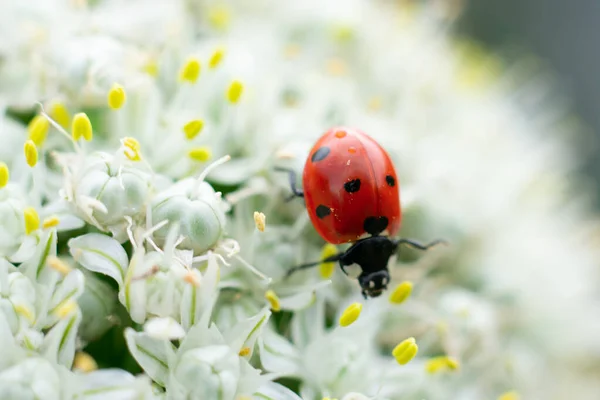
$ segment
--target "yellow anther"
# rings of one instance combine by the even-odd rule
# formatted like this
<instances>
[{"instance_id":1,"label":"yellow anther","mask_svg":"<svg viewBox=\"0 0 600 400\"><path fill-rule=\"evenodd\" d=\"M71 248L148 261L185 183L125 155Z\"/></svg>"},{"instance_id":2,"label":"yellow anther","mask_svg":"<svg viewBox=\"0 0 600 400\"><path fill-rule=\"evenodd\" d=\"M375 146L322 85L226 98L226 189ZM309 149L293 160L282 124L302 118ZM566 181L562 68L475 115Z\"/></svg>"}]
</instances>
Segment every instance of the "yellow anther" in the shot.
<instances>
[{"instance_id":1,"label":"yellow anther","mask_svg":"<svg viewBox=\"0 0 600 400\"><path fill-rule=\"evenodd\" d=\"M47 136L49 130L50 124L47 118L42 115L36 115L30 122L28 126L28 138L33 141L36 146L41 146L44 142Z\"/></svg>"},{"instance_id":2,"label":"yellow anther","mask_svg":"<svg viewBox=\"0 0 600 400\"><path fill-rule=\"evenodd\" d=\"M335 262L322 262L319 266L319 272L322 278L327 279L331 277L334 271L335 267ZM328 243L323 248L321 254L321 260L324 260L328 258L337 254L338 252L336 246L332 244Z\"/></svg>"},{"instance_id":3,"label":"yellow anther","mask_svg":"<svg viewBox=\"0 0 600 400\"><path fill-rule=\"evenodd\" d=\"M431 359L427 361L425 367L427 372L432 374L444 370L457 370L460 366L458 361L454 358L447 356L440 356Z\"/></svg>"},{"instance_id":4,"label":"yellow anther","mask_svg":"<svg viewBox=\"0 0 600 400\"><path fill-rule=\"evenodd\" d=\"M88 117L86 113L78 113L73 117L71 129L72 138L76 141L83 137L86 141L90 141L93 136L92 124Z\"/></svg>"},{"instance_id":5,"label":"yellow anther","mask_svg":"<svg viewBox=\"0 0 600 400\"><path fill-rule=\"evenodd\" d=\"M87 353L80 351L78 351L75 355L73 363L73 369L80 371L84 373L88 373L97 370L98 366L95 360Z\"/></svg>"},{"instance_id":6,"label":"yellow anther","mask_svg":"<svg viewBox=\"0 0 600 400\"><path fill-rule=\"evenodd\" d=\"M39 217L37 211L32 207L28 207L23 210L25 225L25 230L27 235L39 229L40 223Z\"/></svg>"},{"instance_id":7,"label":"yellow anther","mask_svg":"<svg viewBox=\"0 0 600 400\"><path fill-rule=\"evenodd\" d=\"M8 167L6 163L2 162L0 162L0 188L1 188L5 187L8 183L10 176L9 168Z\"/></svg>"},{"instance_id":8,"label":"yellow anther","mask_svg":"<svg viewBox=\"0 0 600 400\"><path fill-rule=\"evenodd\" d=\"M373 96L368 100L367 107L369 111L379 111L382 107L382 100L381 98L377 96Z\"/></svg>"},{"instance_id":9,"label":"yellow anther","mask_svg":"<svg viewBox=\"0 0 600 400\"><path fill-rule=\"evenodd\" d=\"M341 59L337 58L333 58L329 60L328 59L326 66L327 72L332 75L336 76L340 76L345 74L347 71L347 65L345 61Z\"/></svg>"},{"instance_id":10,"label":"yellow anther","mask_svg":"<svg viewBox=\"0 0 600 400\"><path fill-rule=\"evenodd\" d=\"M32 310L25 306L20 304L16 304L15 306L14 304L14 309L17 314L22 316L26 318L31 324L35 321L35 317Z\"/></svg>"},{"instance_id":11,"label":"yellow anther","mask_svg":"<svg viewBox=\"0 0 600 400\"><path fill-rule=\"evenodd\" d=\"M46 262L53 269L63 275L66 275L70 273L72 269L70 266L59 258L55 256L49 256Z\"/></svg>"},{"instance_id":12,"label":"yellow anther","mask_svg":"<svg viewBox=\"0 0 600 400\"><path fill-rule=\"evenodd\" d=\"M124 148L124 154L129 160L134 161L141 161L141 156L140 145L138 141L134 138L130 137L126 137L121 140L121 142Z\"/></svg>"},{"instance_id":13,"label":"yellow anther","mask_svg":"<svg viewBox=\"0 0 600 400\"><path fill-rule=\"evenodd\" d=\"M199 287L200 286L200 282L197 277L196 275L191 272L190 272L185 275L184 280L186 283L190 284L195 287Z\"/></svg>"},{"instance_id":14,"label":"yellow anther","mask_svg":"<svg viewBox=\"0 0 600 400\"><path fill-rule=\"evenodd\" d=\"M56 227L60 222L59 218L56 216L51 216L46 218L45 218L42 223L42 227L45 229L50 229L48 228Z\"/></svg>"},{"instance_id":15,"label":"yellow anther","mask_svg":"<svg viewBox=\"0 0 600 400\"><path fill-rule=\"evenodd\" d=\"M289 43L284 49L284 54L286 58L291 59L295 58L299 55L301 50L300 46L294 43Z\"/></svg>"},{"instance_id":16,"label":"yellow anther","mask_svg":"<svg viewBox=\"0 0 600 400\"><path fill-rule=\"evenodd\" d=\"M107 100L109 107L116 110L121 108L124 104L126 100L126 93L123 87L115 82L111 88L108 93Z\"/></svg>"},{"instance_id":17,"label":"yellow anther","mask_svg":"<svg viewBox=\"0 0 600 400\"><path fill-rule=\"evenodd\" d=\"M159 73L159 67L157 62L153 58L146 63L142 66L142 71L153 77L157 77Z\"/></svg>"},{"instance_id":18,"label":"yellow anther","mask_svg":"<svg viewBox=\"0 0 600 400\"><path fill-rule=\"evenodd\" d=\"M266 224L266 218L265 214L257 211L255 211L253 216L256 228L261 232L264 232Z\"/></svg>"},{"instance_id":19,"label":"yellow anther","mask_svg":"<svg viewBox=\"0 0 600 400\"><path fill-rule=\"evenodd\" d=\"M211 25L215 28L219 30L225 30L229 27L231 19L231 14L230 10L227 6L223 5L219 5L214 7L210 9L208 15L208 19Z\"/></svg>"},{"instance_id":20,"label":"yellow anther","mask_svg":"<svg viewBox=\"0 0 600 400\"><path fill-rule=\"evenodd\" d=\"M244 357L250 354L251 350L249 347L243 347L239 352L239 356Z\"/></svg>"},{"instance_id":21,"label":"yellow anther","mask_svg":"<svg viewBox=\"0 0 600 400\"><path fill-rule=\"evenodd\" d=\"M192 149L188 152L188 155L192 160L200 162L205 162L211 159L212 157L212 153L209 147L204 146L200 146Z\"/></svg>"},{"instance_id":22,"label":"yellow anther","mask_svg":"<svg viewBox=\"0 0 600 400\"><path fill-rule=\"evenodd\" d=\"M64 104L59 102L55 102L51 105L49 114L52 119L61 126L66 129L68 128L70 121L70 116L68 110Z\"/></svg>"},{"instance_id":23,"label":"yellow anther","mask_svg":"<svg viewBox=\"0 0 600 400\"><path fill-rule=\"evenodd\" d=\"M194 57L190 57L186 62L182 68L180 72L180 81L186 81L192 83L192 84L196 82L200 74L201 66L200 61Z\"/></svg>"},{"instance_id":24,"label":"yellow anther","mask_svg":"<svg viewBox=\"0 0 600 400\"><path fill-rule=\"evenodd\" d=\"M518 400L520 399L520 395L515 391L511 391L503 393L499 396L498 396L497 400Z\"/></svg>"},{"instance_id":25,"label":"yellow anther","mask_svg":"<svg viewBox=\"0 0 600 400\"><path fill-rule=\"evenodd\" d=\"M333 28L333 35L334 39L342 43L351 41L353 39L354 35L354 30L352 26L344 25L339 25Z\"/></svg>"},{"instance_id":26,"label":"yellow anther","mask_svg":"<svg viewBox=\"0 0 600 400\"><path fill-rule=\"evenodd\" d=\"M265 298L270 304L272 310L276 312L280 311L281 307L279 298L273 290L268 290L265 294Z\"/></svg>"},{"instance_id":27,"label":"yellow anther","mask_svg":"<svg viewBox=\"0 0 600 400\"><path fill-rule=\"evenodd\" d=\"M233 104L236 104L239 100L242 94L244 88L243 83L237 80L234 80L229 86L227 90L226 96L228 101Z\"/></svg>"},{"instance_id":28,"label":"yellow anther","mask_svg":"<svg viewBox=\"0 0 600 400\"><path fill-rule=\"evenodd\" d=\"M222 47L218 47L211 56L209 62L209 67L212 69L216 68L221 62L225 54L225 49Z\"/></svg>"},{"instance_id":29,"label":"yellow anther","mask_svg":"<svg viewBox=\"0 0 600 400\"><path fill-rule=\"evenodd\" d=\"M418 351L418 346L414 338L410 337L411 338L406 339L400 343L393 349L392 354L396 360L400 365L404 365L411 361L416 355Z\"/></svg>"},{"instance_id":30,"label":"yellow anther","mask_svg":"<svg viewBox=\"0 0 600 400\"><path fill-rule=\"evenodd\" d=\"M196 119L198 120L192 120L186 123L183 128L183 131L187 139L190 140L194 139L202 130L204 126L204 121L200 119Z\"/></svg>"},{"instance_id":31,"label":"yellow anther","mask_svg":"<svg viewBox=\"0 0 600 400\"><path fill-rule=\"evenodd\" d=\"M77 302L71 299L57 307L53 313L56 316L61 319L63 319L67 317L73 313L78 307Z\"/></svg>"},{"instance_id":32,"label":"yellow anther","mask_svg":"<svg viewBox=\"0 0 600 400\"><path fill-rule=\"evenodd\" d=\"M24 152L27 164L31 167L33 167L37 164L38 160L38 152L37 148L32 140L27 140L24 145Z\"/></svg>"},{"instance_id":33,"label":"yellow anther","mask_svg":"<svg viewBox=\"0 0 600 400\"><path fill-rule=\"evenodd\" d=\"M360 315L363 307L362 303L355 302L348 306L344 311L339 319L339 323L342 327L346 327L350 325L356 321Z\"/></svg>"},{"instance_id":34,"label":"yellow anther","mask_svg":"<svg viewBox=\"0 0 600 400\"><path fill-rule=\"evenodd\" d=\"M407 300L411 294L413 286L412 282L404 281L397 286L391 293L389 297L389 301L394 304L401 304Z\"/></svg>"}]
</instances>

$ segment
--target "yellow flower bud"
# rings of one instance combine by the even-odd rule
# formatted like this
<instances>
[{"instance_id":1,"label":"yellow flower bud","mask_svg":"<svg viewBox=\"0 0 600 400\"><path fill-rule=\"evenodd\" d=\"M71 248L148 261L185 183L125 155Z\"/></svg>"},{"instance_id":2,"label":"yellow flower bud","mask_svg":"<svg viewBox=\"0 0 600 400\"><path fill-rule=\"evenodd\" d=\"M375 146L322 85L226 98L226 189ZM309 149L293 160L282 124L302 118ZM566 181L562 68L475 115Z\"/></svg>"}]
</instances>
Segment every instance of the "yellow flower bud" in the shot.
<instances>
[{"instance_id":1,"label":"yellow flower bud","mask_svg":"<svg viewBox=\"0 0 600 400\"><path fill-rule=\"evenodd\" d=\"M33 141L35 145L39 147L43 144L46 139L49 130L50 124L47 118L42 115L36 115L31 121L28 126L28 138Z\"/></svg>"},{"instance_id":2,"label":"yellow flower bud","mask_svg":"<svg viewBox=\"0 0 600 400\"><path fill-rule=\"evenodd\" d=\"M205 162L211 159L212 157L212 153L209 147L203 146L199 147L198 147L191 149L188 153L188 155L192 160L200 162Z\"/></svg>"},{"instance_id":3,"label":"yellow flower bud","mask_svg":"<svg viewBox=\"0 0 600 400\"><path fill-rule=\"evenodd\" d=\"M319 266L319 273L323 279L327 279L331 277L334 271L335 267L335 262L322 262ZM321 254L321 260L323 260L336 254L337 254L337 249L335 245L328 243L323 248Z\"/></svg>"},{"instance_id":4,"label":"yellow flower bud","mask_svg":"<svg viewBox=\"0 0 600 400\"><path fill-rule=\"evenodd\" d=\"M228 88L226 95L227 98L230 103L235 104L238 102L242 94L244 88L243 84L239 81L238 80L234 80L230 85Z\"/></svg>"},{"instance_id":5,"label":"yellow flower bud","mask_svg":"<svg viewBox=\"0 0 600 400\"><path fill-rule=\"evenodd\" d=\"M270 303L271 309L276 312L280 311L281 307L279 298L273 290L268 290L265 294L265 296L266 300Z\"/></svg>"},{"instance_id":6,"label":"yellow flower bud","mask_svg":"<svg viewBox=\"0 0 600 400\"><path fill-rule=\"evenodd\" d=\"M418 351L418 347L414 338L410 337L411 338L406 339L399 344L393 349L392 354L396 360L400 365L405 365L415 357Z\"/></svg>"},{"instance_id":7,"label":"yellow flower bud","mask_svg":"<svg viewBox=\"0 0 600 400\"><path fill-rule=\"evenodd\" d=\"M391 293L389 297L389 301L394 304L401 304L408 299L411 294L413 286L412 282L404 281L397 286Z\"/></svg>"},{"instance_id":8,"label":"yellow flower bud","mask_svg":"<svg viewBox=\"0 0 600 400\"><path fill-rule=\"evenodd\" d=\"M33 141L31 140L27 140L24 145L24 152L27 163L30 167L34 167L37 164L38 160L38 152L36 147Z\"/></svg>"},{"instance_id":9,"label":"yellow flower bud","mask_svg":"<svg viewBox=\"0 0 600 400\"><path fill-rule=\"evenodd\" d=\"M51 106L49 116L57 123L64 128L67 129L69 125L70 120L70 116L68 110L64 104L59 102L54 102Z\"/></svg>"},{"instance_id":10,"label":"yellow flower bud","mask_svg":"<svg viewBox=\"0 0 600 400\"><path fill-rule=\"evenodd\" d=\"M180 72L180 81L186 81L192 83L192 84L196 82L198 78L200 73L201 67L200 61L194 57L190 57L187 61L182 68Z\"/></svg>"},{"instance_id":11,"label":"yellow flower bud","mask_svg":"<svg viewBox=\"0 0 600 400\"><path fill-rule=\"evenodd\" d=\"M194 139L202 130L204 126L204 121L200 119L196 119L198 120L192 120L185 124L183 128L183 131L187 139L190 140Z\"/></svg>"},{"instance_id":12,"label":"yellow flower bud","mask_svg":"<svg viewBox=\"0 0 600 400\"><path fill-rule=\"evenodd\" d=\"M216 68L221 62L223 58L225 53L225 49L221 47L218 47L212 55L209 61L209 67L212 69Z\"/></svg>"},{"instance_id":13,"label":"yellow flower bud","mask_svg":"<svg viewBox=\"0 0 600 400\"><path fill-rule=\"evenodd\" d=\"M116 110L121 108L126 100L126 93L123 87L119 84L115 83L110 90L107 97L107 100L109 107Z\"/></svg>"},{"instance_id":14,"label":"yellow flower bud","mask_svg":"<svg viewBox=\"0 0 600 400\"><path fill-rule=\"evenodd\" d=\"M8 183L10 176L9 168L8 167L6 163L2 162L0 162L0 188L1 188L5 187Z\"/></svg>"},{"instance_id":15,"label":"yellow flower bud","mask_svg":"<svg viewBox=\"0 0 600 400\"><path fill-rule=\"evenodd\" d=\"M27 235L28 235L35 231L39 229L40 223L39 217L37 211L32 207L28 207L23 210L25 226L25 231Z\"/></svg>"},{"instance_id":16,"label":"yellow flower bud","mask_svg":"<svg viewBox=\"0 0 600 400\"><path fill-rule=\"evenodd\" d=\"M73 139L76 141L83 137L86 141L90 141L93 136L93 132L91 122L88 117L85 113L78 113L73 117L72 126L71 130Z\"/></svg>"},{"instance_id":17,"label":"yellow flower bud","mask_svg":"<svg viewBox=\"0 0 600 400\"><path fill-rule=\"evenodd\" d=\"M347 327L356 321L360 315L363 305L360 303L356 302L347 307L342 314L339 320L339 324L343 327Z\"/></svg>"}]
</instances>

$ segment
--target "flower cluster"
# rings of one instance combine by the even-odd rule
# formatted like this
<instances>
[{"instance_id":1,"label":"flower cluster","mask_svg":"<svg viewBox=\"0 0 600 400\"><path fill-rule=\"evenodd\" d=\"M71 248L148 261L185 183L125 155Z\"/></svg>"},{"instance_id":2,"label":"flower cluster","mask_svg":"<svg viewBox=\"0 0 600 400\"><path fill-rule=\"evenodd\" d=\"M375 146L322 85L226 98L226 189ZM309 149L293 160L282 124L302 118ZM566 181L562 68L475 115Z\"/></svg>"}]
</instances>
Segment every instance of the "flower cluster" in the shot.
<instances>
[{"instance_id":1,"label":"flower cluster","mask_svg":"<svg viewBox=\"0 0 600 400\"><path fill-rule=\"evenodd\" d=\"M454 3L380 0L287 1L140 0L38 1L0 3L0 108L0 338L0 399L206 399L347 400L444 399L593 398L599 387L591 371L600 365L598 274L597 218L590 209L588 193L576 174L579 158L575 144L582 134L537 67L528 61L508 67L476 46L446 33L458 11ZM300 172L311 144L333 125L357 126L386 147L398 170L403 211L402 236L444 239L450 243L420 254L404 247L390 262L390 292L365 302L355 281L329 263L285 277L289 267L326 258L344 248L324 243L311 226L301 201L288 202L287 178L276 166Z\"/></svg>"}]
</instances>

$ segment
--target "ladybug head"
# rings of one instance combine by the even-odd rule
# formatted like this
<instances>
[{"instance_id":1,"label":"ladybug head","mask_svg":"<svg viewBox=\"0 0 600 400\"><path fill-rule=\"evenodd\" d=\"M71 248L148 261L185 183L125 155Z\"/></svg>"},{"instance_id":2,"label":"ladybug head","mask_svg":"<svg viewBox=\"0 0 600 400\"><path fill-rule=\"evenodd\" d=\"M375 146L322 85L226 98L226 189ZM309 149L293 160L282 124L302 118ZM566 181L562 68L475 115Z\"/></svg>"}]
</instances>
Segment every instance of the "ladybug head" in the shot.
<instances>
[{"instance_id":1,"label":"ladybug head","mask_svg":"<svg viewBox=\"0 0 600 400\"><path fill-rule=\"evenodd\" d=\"M363 296L368 297L377 297L381 295L383 291L387 289L387 285L390 279L388 271L385 269L367 274L363 274L358 278L360 285L362 289Z\"/></svg>"}]
</instances>

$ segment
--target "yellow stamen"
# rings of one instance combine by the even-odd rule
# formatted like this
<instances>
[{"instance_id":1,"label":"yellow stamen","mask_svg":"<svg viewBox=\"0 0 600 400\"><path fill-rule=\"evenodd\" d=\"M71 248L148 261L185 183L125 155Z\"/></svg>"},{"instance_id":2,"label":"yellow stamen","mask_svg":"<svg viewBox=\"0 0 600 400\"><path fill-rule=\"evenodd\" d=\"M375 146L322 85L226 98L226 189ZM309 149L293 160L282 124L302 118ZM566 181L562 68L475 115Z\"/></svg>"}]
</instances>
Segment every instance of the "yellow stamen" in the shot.
<instances>
[{"instance_id":1,"label":"yellow stamen","mask_svg":"<svg viewBox=\"0 0 600 400\"><path fill-rule=\"evenodd\" d=\"M270 304L272 310L276 312L280 311L281 307L279 298L273 290L268 290L265 294L265 298Z\"/></svg>"},{"instance_id":2,"label":"yellow stamen","mask_svg":"<svg viewBox=\"0 0 600 400\"><path fill-rule=\"evenodd\" d=\"M381 98L377 96L373 96L368 100L367 107L369 111L379 111L382 107L382 100Z\"/></svg>"},{"instance_id":3,"label":"yellow stamen","mask_svg":"<svg viewBox=\"0 0 600 400\"><path fill-rule=\"evenodd\" d=\"M244 357L250 354L251 350L249 347L243 347L239 352L239 356Z\"/></svg>"},{"instance_id":4,"label":"yellow stamen","mask_svg":"<svg viewBox=\"0 0 600 400\"><path fill-rule=\"evenodd\" d=\"M146 62L142 68L142 71L155 78L158 76L159 72L159 68L158 64L155 60L151 59L147 63Z\"/></svg>"},{"instance_id":5,"label":"yellow stamen","mask_svg":"<svg viewBox=\"0 0 600 400\"><path fill-rule=\"evenodd\" d=\"M242 94L244 88L243 84L239 81L238 80L234 80L230 85L228 88L226 95L227 98L230 103L235 104L238 102Z\"/></svg>"},{"instance_id":6,"label":"yellow stamen","mask_svg":"<svg viewBox=\"0 0 600 400\"><path fill-rule=\"evenodd\" d=\"M76 141L83 137L87 141L91 140L93 136L92 124L88 117L85 113L77 113L73 118L72 122L71 131L73 139Z\"/></svg>"},{"instance_id":7,"label":"yellow stamen","mask_svg":"<svg viewBox=\"0 0 600 400\"><path fill-rule=\"evenodd\" d=\"M347 307L342 314L339 320L339 324L344 327L346 327L350 325L356 321L360 315L363 305L360 303L356 302Z\"/></svg>"},{"instance_id":8,"label":"yellow stamen","mask_svg":"<svg viewBox=\"0 0 600 400\"><path fill-rule=\"evenodd\" d=\"M84 373L88 373L97 370L98 366L95 360L87 353L80 351L78 351L75 355L73 363L73 369L78 370Z\"/></svg>"},{"instance_id":9,"label":"yellow stamen","mask_svg":"<svg viewBox=\"0 0 600 400\"><path fill-rule=\"evenodd\" d=\"M205 162L211 159L212 157L212 153L209 147L203 146L199 147L197 147L192 149L188 152L188 156L192 159L199 162Z\"/></svg>"},{"instance_id":10,"label":"yellow stamen","mask_svg":"<svg viewBox=\"0 0 600 400\"><path fill-rule=\"evenodd\" d=\"M10 176L9 168L8 167L6 163L2 162L0 162L0 188L1 188L5 187L8 183Z\"/></svg>"},{"instance_id":11,"label":"yellow stamen","mask_svg":"<svg viewBox=\"0 0 600 400\"><path fill-rule=\"evenodd\" d=\"M40 223L39 217L37 211L32 207L28 207L23 210L25 225L25 229L27 236L38 229L39 229Z\"/></svg>"},{"instance_id":12,"label":"yellow stamen","mask_svg":"<svg viewBox=\"0 0 600 400\"><path fill-rule=\"evenodd\" d=\"M31 121L28 126L28 138L33 141L36 146L41 146L44 142L47 136L49 130L50 124L47 118L41 115L36 115Z\"/></svg>"},{"instance_id":13,"label":"yellow stamen","mask_svg":"<svg viewBox=\"0 0 600 400\"><path fill-rule=\"evenodd\" d=\"M444 370L457 370L460 366L458 361L454 358L447 356L439 356L428 360L425 366L427 372L432 374Z\"/></svg>"},{"instance_id":14,"label":"yellow stamen","mask_svg":"<svg viewBox=\"0 0 600 400\"><path fill-rule=\"evenodd\" d=\"M184 133L187 139L190 140L194 139L202 130L204 126L204 121L200 119L196 119L198 120L192 120L185 124L183 128Z\"/></svg>"},{"instance_id":15,"label":"yellow stamen","mask_svg":"<svg viewBox=\"0 0 600 400\"><path fill-rule=\"evenodd\" d=\"M180 72L180 81L186 81L192 83L192 84L196 82L198 78L200 73L201 67L200 61L194 57L190 57L186 62L182 68Z\"/></svg>"},{"instance_id":16,"label":"yellow stamen","mask_svg":"<svg viewBox=\"0 0 600 400\"><path fill-rule=\"evenodd\" d=\"M69 300L68 301L63 304L62 304L54 311L54 315L61 319L63 319L67 317L73 313L77 308L78 306L75 300Z\"/></svg>"},{"instance_id":17,"label":"yellow stamen","mask_svg":"<svg viewBox=\"0 0 600 400\"><path fill-rule=\"evenodd\" d=\"M286 58L291 59L295 58L299 55L301 50L300 46L294 43L291 43L286 46L284 50L284 54Z\"/></svg>"},{"instance_id":18,"label":"yellow stamen","mask_svg":"<svg viewBox=\"0 0 600 400\"><path fill-rule=\"evenodd\" d=\"M63 275L67 275L71 272L72 268L66 263L59 258L54 256L49 256L47 260L47 263L50 267Z\"/></svg>"},{"instance_id":19,"label":"yellow stamen","mask_svg":"<svg viewBox=\"0 0 600 400\"><path fill-rule=\"evenodd\" d=\"M345 61L341 59L337 58L333 58L329 60L328 59L326 66L327 71L330 75L339 76L346 74L347 70L347 65Z\"/></svg>"},{"instance_id":20,"label":"yellow stamen","mask_svg":"<svg viewBox=\"0 0 600 400\"><path fill-rule=\"evenodd\" d=\"M22 316L26 318L31 324L35 321L35 317L32 311L28 307L18 304L14 305L14 309L17 314Z\"/></svg>"},{"instance_id":21,"label":"yellow stamen","mask_svg":"<svg viewBox=\"0 0 600 400\"><path fill-rule=\"evenodd\" d=\"M222 47L218 47L215 51L210 58L209 63L209 67L212 69L216 68L221 62L225 54L225 49Z\"/></svg>"},{"instance_id":22,"label":"yellow stamen","mask_svg":"<svg viewBox=\"0 0 600 400\"><path fill-rule=\"evenodd\" d=\"M30 167L34 167L37 164L38 160L38 153L37 148L32 140L27 140L24 145L24 152L27 163Z\"/></svg>"},{"instance_id":23,"label":"yellow stamen","mask_svg":"<svg viewBox=\"0 0 600 400\"><path fill-rule=\"evenodd\" d=\"M56 227L60 222L59 218L56 216L52 216L45 218L43 221L42 226L44 229L48 229L54 227Z\"/></svg>"},{"instance_id":24,"label":"yellow stamen","mask_svg":"<svg viewBox=\"0 0 600 400\"><path fill-rule=\"evenodd\" d=\"M124 154L129 160L134 161L139 161L142 159L141 156L140 145L138 141L134 138L130 137L126 137L121 140L121 142L124 147Z\"/></svg>"},{"instance_id":25,"label":"yellow stamen","mask_svg":"<svg viewBox=\"0 0 600 400\"><path fill-rule=\"evenodd\" d=\"M266 223L266 218L265 214L257 211L255 211L253 217L254 215L254 220L256 228L261 232L264 232Z\"/></svg>"},{"instance_id":26,"label":"yellow stamen","mask_svg":"<svg viewBox=\"0 0 600 400\"><path fill-rule=\"evenodd\" d=\"M64 104L59 102L54 102L51 106L49 116L57 123L64 128L67 129L69 125L70 121L70 116L68 110Z\"/></svg>"},{"instance_id":27,"label":"yellow stamen","mask_svg":"<svg viewBox=\"0 0 600 400\"><path fill-rule=\"evenodd\" d=\"M518 400L520 399L520 395L515 391L510 391L502 394L496 399L499 400Z\"/></svg>"},{"instance_id":28,"label":"yellow stamen","mask_svg":"<svg viewBox=\"0 0 600 400\"><path fill-rule=\"evenodd\" d=\"M404 365L411 361L416 355L418 351L418 346L414 338L410 337L411 338L406 339L400 343L393 349L392 354L396 360L400 365Z\"/></svg>"},{"instance_id":29,"label":"yellow stamen","mask_svg":"<svg viewBox=\"0 0 600 400\"><path fill-rule=\"evenodd\" d=\"M334 271L335 267L335 262L322 262L319 266L319 273L323 279L327 279L331 277ZM337 254L337 249L335 245L328 243L323 248L321 254L321 261L329 257L333 256Z\"/></svg>"},{"instance_id":30,"label":"yellow stamen","mask_svg":"<svg viewBox=\"0 0 600 400\"><path fill-rule=\"evenodd\" d=\"M227 6L223 5L219 5L214 7L210 9L208 15L208 19L211 25L216 29L224 31L229 27L231 19L231 14L230 10Z\"/></svg>"},{"instance_id":31,"label":"yellow stamen","mask_svg":"<svg viewBox=\"0 0 600 400\"><path fill-rule=\"evenodd\" d=\"M107 98L107 100L109 107L116 110L122 107L126 100L126 93L123 87L119 84L115 83L109 91Z\"/></svg>"},{"instance_id":32,"label":"yellow stamen","mask_svg":"<svg viewBox=\"0 0 600 400\"><path fill-rule=\"evenodd\" d=\"M354 30L352 26L344 25L341 25L334 27L333 32L332 32L335 40L341 43L345 43L351 41L354 37Z\"/></svg>"},{"instance_id":33,"label":"yellow stamen","mask_svg":"<svg viewBox=\"0 0 600 400\"><path fill-rule=\"evenodd\" d=\"M413 286L412 282L404 281L397 286L389 296L389 301L394 304L401 304L407 300L411 294Z\"/></svg>"}]
</instances>

